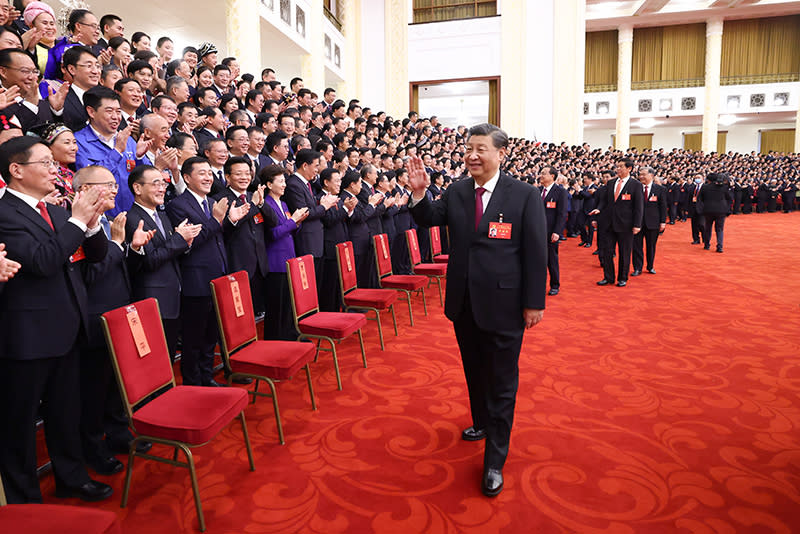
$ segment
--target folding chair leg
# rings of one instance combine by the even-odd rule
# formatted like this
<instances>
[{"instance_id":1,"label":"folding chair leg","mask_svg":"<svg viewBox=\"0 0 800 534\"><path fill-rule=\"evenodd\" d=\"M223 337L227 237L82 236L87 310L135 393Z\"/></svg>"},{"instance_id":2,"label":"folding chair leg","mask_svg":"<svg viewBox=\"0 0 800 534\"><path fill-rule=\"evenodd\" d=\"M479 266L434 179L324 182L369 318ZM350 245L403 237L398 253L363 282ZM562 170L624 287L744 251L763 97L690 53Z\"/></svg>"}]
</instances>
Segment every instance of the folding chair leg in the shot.
<instances>
[{"instance_id":1,"label":"folding chair leg","mask_svg":"<svg viewBox=\"0 0 800 534\"><path fill-rule=\"evenodd\" d=\"M179 452L179 448L177 447L174 448L173 457L173 461L177 461L178 456Z\"/></svg>"},{"instance_id":2,"label":"folding chair leg","mask_svg":"<svg viewBox=\"0 0 800 534\"><path fill-rule=\"evenodd\" d=\"M358 335L360 344L361 351L363 364L364 368L367 368L367 363L364 345L362 332L360 328L358 331Z\"/></svg>"},{"instance_id":3,"label":"folding chair leg","mask_svg":"<svg viewBox=\"0 0 800 534\"><path fill-rule=\"evenodd\" d=\"M374 313L375 311L377 326L378 326L379 338L381 349L382 351L385 350L384 340L383 335L381 322L380 315L380 311L377 309L373 309Z\"/></svg>"},{"instance_id":4,"label":"folding chair leg","mask_svg":"<svg viewBox=\"0 0 800 534\"><path fill-rule=\"evenodd\" d=\"M424 287L420 288L420 290L422 295L424 314L426 316L428 316L427 309L425 293L425 291Z\"/></svg>"},{"instance_id":5,"label":"folding chair leg","mask_svg":"<svg viewBox=\"0 0 800 534\"><path fill-rule=\"evenodd\" d=\"M408 306L409 312L410 324L413 328L414 324L412 307L411 298L411 292L406 290L405 291L406 295L406 299Z\"/></svg>"},{"instance_id":6,"label":"folding chair leg","mask_svg":"<svg viewBox=\"0 0 800 534\"><path fill-rule=\"evenodd\" d=\"M392 317L395 335L398 336L398 331L396 317L395 313L394 304L391 304L389 309L390 309Z\"/></svg>"},{"instance_id":7,"label":"folding chair leg","mask_svg":"<svg viewBox=\"0 0 800 534\"><path fill-rule=\"evenodd\" d=\"M260 379L256 378L255 383L254 389L252 393L252 399L251 404L255 404L258 395L258 391L260 383Z\"/></svg>"},{"instance_id":8,"label":"folding chair leg","mask_svg":"<svg viewBox=\"0 0 800 534\"><path fill-rule=\"evenodd\" d=\"M273 380L266 380L267 384L271 390L273 405L276 421L277 428L281 445L285 444L284 436L277 397L277 392Z\"/></svg>"},{"instance_id":9,"label":"folding chair leg","mask_svg":"<svg viewBox=\"0 0 800 534\"><path fill-rule=\"evenodd\" d=\"M134 462L137 439L136 437L130 446L128 458L128 462L120 507L125 508L127 504L132 475L132 471ZM177 456L177 448L176 450L176 458Z\"/></svg>"},{"instance_id":10,"label":"folding chair leg","mask_svg":"<svg viewBox=\"0 0 800 534\"><path fill-rule=\"evenodd\" d=\"M442 290L441 282L441 278L437 276L436 281L438 288L440 302L440 306L444 305L443 301Z\"/></svg>"},{"instance_id":11,"label":"folding chair leg","mask_svg":"<svg viewBox=\"0 0 800 534\"><path fill-rule=\"evenodd\" d=\"M309 390L312 407L312 409L316 411L317 409L311 376L310 375L310 365L306 363L305 368Z\"/></svg>"},{"instance_id":12,"label":"folding chair leg","mask_svg":"<svg viewBox=\"0 0 800 534\"><path fill-rule=\"evenodd\" d=\"M338 390L342 390L342 384L341 380L339 367L335 343L333 339L327 338L331 345L334 364L337 382Z\"/></svg>"},{"instance_id":13,"label":"folding chair leg","mask_svg":"<svg viewBox=\"0 0 800 534\"><path fill-rule=\"evenodd\" d=\"M249 461L250 471L255 471L255 467L254 462L251 445L245 419L244 410L242 410L239 415L240 420ZM274 399L277 397L273 397Z\"/></svg>"},{"instance_id":14,"label":"folding chair leg","mask_svg":"<svg viewBox=\"0 0 800 534\"><path fill-rule=\"evenodd\" d=\"M200 498L195 466L192 453L186 446L181 445L181 448L185 454L187 459L187 463L190 471L190 475L194 497L196 510L200 527L200 531L204 532L206 529Z\"/></svg>"}]
</instances>

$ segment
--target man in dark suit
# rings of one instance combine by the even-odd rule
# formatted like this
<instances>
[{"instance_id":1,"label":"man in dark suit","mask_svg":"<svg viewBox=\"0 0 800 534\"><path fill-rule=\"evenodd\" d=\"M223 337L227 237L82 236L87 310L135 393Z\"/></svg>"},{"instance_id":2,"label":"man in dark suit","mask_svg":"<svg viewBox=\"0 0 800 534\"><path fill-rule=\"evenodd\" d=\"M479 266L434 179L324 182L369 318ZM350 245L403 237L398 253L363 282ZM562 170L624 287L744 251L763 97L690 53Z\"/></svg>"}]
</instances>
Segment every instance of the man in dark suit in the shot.
<instances>
[{"instance_id":1,"label":"man in dark suit","mask_svg":"<svg viewBox=\"0 0 800 534\"><path fill-rule=\"evenodd\" d=\"M49 456L53 463L57 497L77 497L91 501L106 499L113 493L110 486L90 479L85 466L78 429L80 421L79 344L86 336L88 324L88 303L86 287L80 273L79 263L101 261L106 255L108 243L97 221L106 206L107 194L103 187L76 194L72 206L72 217L61 207L46 204L41 200L55 189L56 166L49 148L31 137L17 137L0 146L0 173L9 185L0 201L0 242L5 242L7 254L22 265L15 277L3 284L0 296L0 372L5 382L0 391L0 424L5 436L0 442L0 469L9 503L42 502L36 467L36 414L43 416Z\"/></svg>"},{"instance_id":2,"label":"man in dark suit","mask_svg":"<svg viewBox=\"0 0 800 534\"><path fill-rule=\"evenodd\" d=\"M548 254L547 265L550 278L550 290L547 294L553 296L559 294L560 284L560 277L558 251L559 244L561 237L564 233L567 216L568 193L564 188L554 182L558 175L557 168L550 166L544 166L540 172L539 177L542 202L543 202L547 227L548 245Z\"/></svg>"},{"instance_id":3,"label":"man in dark suit","mask_svg":"<svg viewBox=\"0 0 800 534\"><path fill-rule=\"evenodd\" d=\"M591 248L594 236L594 228L591 223L592 219L589 214L596 208L596 203L595 194L598 186L594 183L593 174L586 172L583 177L583 186L581 190L582 206L584 218L584 224L580 227L581 238L581 242L580 246L587 248Z\"/></svg>"},{"instance_id":4,"label":"man in dark suit","mask_svg":"<svg viewBox=\"0 0 800 534\"><path fill-rule=\"evenodd\" d=\"M189 252L181 257L182 294L181 299L181 335L182 341L181 372L184 385L221 386L213 378L213 367L214 349L218 339L216 320L210 288L210 281L227 273L227 257L223 239L223 227L238 223L249 211L249 203L230 207L227 198L216 202L209 197L213 180L210 166L205 158L191 157L182 164L181 173L188 190L167 205L166 211L173 225L177 226L185 220L193 224L202 225L202 230L194 239Z\"/></svg>"},{"instance_id":5,"label":"man in dark suit","mask_svg":"<svg viewBox=\"0 0 800 534\"><path fill-rule=\"evenodd\" d=\"M9 105L2 110L7 117L16 116L24 132L33 130L53 121L53 111L59 111L63 108L69 85L64 83L54 94L50 94L48 99L41 99L37 83L37 71L36 66L28 53L19 49L2 49L0 53L0 82L7 90L15 86L19 89L19 94L21 98L17 103L7 97Z\"/></svg>"},{"instance_id":6,"label":"man in dark suit","mask_svg":"<svg viewBox=\"0 0 800 534\"><path fill-rule=\"evenodd\" d=\"M138 228L147 231L156 231L149 243L144 246L144 253L141 258L133 257L134 263L129 265L133 301L154 297L158 302L170 355L174 358L178 341L181 287L181 278L179 258L188 251L195 237L200 233L203 226L190 224L186 219L174 227L163 210L164 201L167 184L161 172L151 165L137 166L129 175L128 186L134 197L134 203L127 214L126 229L126 239L130 244Z\"/></svg>"},{"instance_id":7,"label":"man in dark suit","mask_svg":"<svg viewBox=\"0 0 800 534\"><path fill-rule=\"evenodd\" d=\"M375 209L369 204L365 205L357 199L363 184L357 171L348 170L342 180L340 196L345 204L353 206L352 210L347 219L347 224L349 239L353 244L356 267L357 280L359 287L366 288L369 281L370 273L375 270L370 268L375 261L371 236L367 221L368 215Z\"/></svg>"},{"instance_id":8,"label":"man in dark suit","mask_svg":"<svg viewBox=\"0 0 800 534\"><path fill-rule=\"evenodd\" d=\"M362 206L367 225L369 229L370 239L370 256L372 253L373 240L371 238L384 232L381 219L386 210L384 195L379 192L375 191L374 187L377 181L378 172L376 167L370 164L362 166L359 172L362 180L361 189L358 195L359 202ZM379 288L376 266L374 261L369 263L369 270L366 274L366 278L363 287L368 288ZM391 239L391 235L386 237ZM390 247L393 243L394 242L390 242Z\"/></svg>"},{"instance_id":9,"label":"man in dark suit","mask_svg":"<svg viewBox=\"0 0 800 534\"><path fill-rule=\"evenodd\" d=\"M63 69L71 78L70 88L65 100L62 118L63 123L75 133L85 127L89 117L84 105L83 96L85 92L98 84L100 80L101 66L96 56L89 48L78 45L67 49L62 57Z\"/></svg>"},{"instance_id":10,"label":"man in dark suit","mask_svg":"<svg viewBox=\"0 0 800 534\"><path fill-rule=\"evenodd\" d=\"M609 181L603 194L598 200L598 207L595 211L602 213L608 211L612 243L608 250L605 250L605 258L601 260L604 271L604 279L596 283L600 286L613 284L615 279L613 252L616 243L618 265L617 286L622 287L626 286L629 274L631 259L633 236L640 232L643 212L643 193L641 185L638 181L630 178L630 173L633 167L633 161L628 158L622 158L616 163L617 178Z\"/></svg>"},{"instance_id":11,"label":"man in dark suit","mask_svg":"<svg viewBox=\"0 0 800 534\"><path fill-rule=\"evenodd\" d=\"M698 199L702 188L704 179L702 175L698 174L695 178L694 182L687 185L687 199L688 212L691 224L692 244L700 244L701 238L705 237L704 227L705 223L702 213L697 208Z\"/></svg>"},{"instance_id":12,"label":"man in dark suit","mask_svg":"<svg viewBox=\"0 0 800 534\"><path fill-rule=\"evenodd\" d=\"M486 439L482 492L488 496L496 496L503 488L502 468L507 457L519 375L518 363L524 330L538 323L542 318L545 305L547 242L544 209L538 190L501 173L499 167L506 154L509 137L494 125L482 124L469 129L465 159L471 177L454 183L438 201L432 201L424 195L430 181L421 159L415 156L408 161L410 186L413 192L410 210L414 219L428 227L447 224L450 230L450 244L445 314L453 323L462 358L469 394L473 425L461 434L464 440Z\"/></svg>"},{"instance_id":13,"label":"man in dark suit","mask_svg":"<svg viewBox=\"0 0 800 534\"><path fill-rule=\"evenodd\" d=\"M656 245L659 235L665 230L668 207L667 202L670 193L665 187L655 183L654 169L650 167L645 167L640 170L639 177L642 184L644 201L642 223L642 230L634 236L632 258L634 272L630 276L637 276L641 274L645 258L644 248L646 243L646 261L647 269L650 274L656 274L654 267L654 260L656 249Z\"/></svg>"},{"instance_id":14,"label":"man in dark suit","mask_svg":"<svg viewBox=\"0 0 800 534\"><path fill-rule=\"evenodd\" d=\"M339 197L342 180L339 171L335 169L326 168L321 171L320 176L322 191L318 196L319 200L323 195L335 195L338 199L337 204L326 212L322 220L324 232L324 244L323 257L324 261L322 285L320 291L320 307L321 311L338 312L341 308L341 299L338 278L338 271L336 245L349 240L347 224L347 220L353 213L355 205L359 202L355 197L349 197L346 202Z\"/></svg>"},{"instance_id":15,"label":"man in dark suit","mask_svg":"<svg viewBox=\"0 0 800 534\"><path fill-rule=\"evenodd\" d=\"M332 195L323 195L318 203L311 184L318 172L320 153L309 149L302 149L297 152L295 159L296 172L286 180L286 187L283 198L291 212L303 208L308 208L308 216L294 235L295 249L297 257L309 254L313 255L317 287L321 289L324 264L323 265L324 234L322 220L326 212L338 203L338 198Z\"/></svg>"}]
</instances>

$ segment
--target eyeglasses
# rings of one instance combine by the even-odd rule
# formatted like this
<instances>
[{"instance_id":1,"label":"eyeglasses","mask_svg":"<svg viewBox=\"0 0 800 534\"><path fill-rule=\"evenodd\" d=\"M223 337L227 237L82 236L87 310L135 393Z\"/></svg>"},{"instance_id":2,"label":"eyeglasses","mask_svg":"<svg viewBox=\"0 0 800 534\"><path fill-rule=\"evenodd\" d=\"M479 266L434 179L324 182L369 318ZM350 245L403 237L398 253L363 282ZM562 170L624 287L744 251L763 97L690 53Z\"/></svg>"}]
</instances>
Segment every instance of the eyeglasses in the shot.
<instances>
[{"instance_id":1,"label":"eyeglasses","mask_svg":"<svg viewBox=\"0 0 800 534\"><path fill-rule=\"evenodd\" d=\"M8 69L13 70L20 72L24 76L28 76L33 75L38 76L41 72L37 69L33 69L24 67L22 68L14 67L6 66L8 67L3 67Z\"/></svg>"},{"instance_id":2,"label":"eyeglasses","mask_svg":"<svg viewBox=\"0 0 800 534\"><path fill-rule=\"evenodd\" d=\"M74 24L78 24L92 28L94 30L99 30L100 28L99 24L97 23L89 24L81 22L77 22Z\"/></svg>"},{"instance_id":3,"label":"eyeglasses","mask_svg":"<svg viewBox=\"0 0 800 534\"><path fill-rule=\"evenodd\" d=\"M39 160L35 161L23 162L17 163L20 165L31 165L36 164L44 166L46 168L57 167L58 163L51 159L46 159L44 160Z\"/></svg>"},{"instance_id":4,"label":"eyeglasses","mask_svg":"<svg viewBox=\"0 0 800 534\"><path fill-rule=\"evenodd\" d=\"M83 67L88 69L89 70L100 70L101 66L99 62L96 62L92 63L76 63L75 65L78 67Z\"/></svg>"},{"instance_id":5,"label":"eyeglasses","mask_svg":"<svg viewBox=\"0 0 800 534\"><path fill-rule=\"evenodd\" d=\"M166 188L168 184L165 180L154 180L156 181L148 182L143 182L143 185L151 185L157 189L164 188Z\"/></svg>"},{"instance_id":6,"label":"eyeglasses","mask_svg":"<svg viewBox=\"0 0 800 534\"><path fill-rule=\"evenodd\" d=\"M120 185L116 182L107 182L99 183L87 182L83 185L90 186L95 186L110 190L118 190Z\"/></svg>"}]
</instances>

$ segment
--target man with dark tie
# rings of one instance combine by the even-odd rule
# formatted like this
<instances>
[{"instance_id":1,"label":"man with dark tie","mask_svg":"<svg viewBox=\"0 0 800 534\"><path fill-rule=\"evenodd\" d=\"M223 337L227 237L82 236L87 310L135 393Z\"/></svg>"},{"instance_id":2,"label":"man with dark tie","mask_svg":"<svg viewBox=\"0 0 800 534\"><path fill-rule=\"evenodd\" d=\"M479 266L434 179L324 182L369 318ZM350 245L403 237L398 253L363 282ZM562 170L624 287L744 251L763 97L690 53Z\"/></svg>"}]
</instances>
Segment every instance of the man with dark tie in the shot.
<instances>
[{"instance_id":1,"label":"man with dark tie","mask_svg":"<svg viewBox=\"0 0 800 534\"><path fill-rule=\"evenodd\" d=\"M181 282L179 258L187 252L202 228L201 224L192 224L185 220L173 228L171 222L163 210L165 194L168 185L161 172L153 166L143 165L135 168L129 176L128 185L134 196L134 203L127 214L126 229L126 241L130 243L139 227L146 231L156 231L149 243L144 246L144 253L140 258L134 257L135 262L129 268L131 279L132 300L136 301L154 297L158 302L170 355L175 358L179 329Z\"/></svg>"},{"instance_id":2,"label":"man with dark tie","mask_svg":"<svg viewBox=\"0 0 800 534\"><path fill-rule=\"evenodd\" d=\"M36 467L36 417L42 415L49 456L53 465L57 497L77 497L89 501L104 500L113 494L110 486L90 479L85 466L79 433L80 415L79 341L86 338L88 323L88 303L86 287L80 273L80 262L100 262L106 255L108 244L98 221L106 206L106 189L96 188L74 195L71 218L62 207L46 204L42 199L54 191L57 165L49 148L33 137L16 137L0 145L0 172L8 186L0 201L0 238L8 255L22 265L15 276L3 284L0 294L0 372L5 382L0 391L0 423L4 436L0 441L0 470L8 503L42 502Z\"/></svg>"},{"instance_id":3,"label":"man with dark tie","mask_svg":"<svg viewBox=\"0 0 800 534\"><path fill-rule=\"evenodd\" d=\"M291 212L304 208L308 208L308 215L294 235L295 252L298 257L309 254L314 257L314 264L318 289L322 286L323 266L324 234L322 220L326 212L338 203L338 197L331 195L323 195L318 203L311 184L318 172L320 153L309 149L302 149L297 152L295 159L296 172L286 180L286 188L283 198Z\"/></svg>"},{"instance_id":4,"label":"man with dark tie","mask_svg":"<svg viewBox=\"0 0 800 534\"><path fill-rule=\"evenodd\" d=\"M385 196L381 193L375 191L374 187L377 181L378 172L376 167L370 164L366 164L360 169L361 183L361 189L358 195L359 202L362 206L364 214L366 218L366 223L369 229L370 237L383 233L383 229L381 219L386 210L385 201ZM363 288L379 288L376 266L374 262L370 262L367 278L364 282ZM374 243L370 238L370 251Z\"/></svg>"},{"instance_id":5,"label":"man with dark tie","mask_svg":"<svg viewBox=\"0 0 800 534\"><path fill-rule=\"evenodd\" d=\"M81 393L81 418L80 431L84 456L87 464L99 474L110 475L122 471L124 467L114 454L127 454L133 436L128 428L128 419L123 407L102 328L100 316L106 312L130 304L131 300L131 289L126 262L129 252L132 260L140 258L142 248L152 237L154 232L136 228L129 248L125 241L126 212L122 212L111 221L102 214L100 221L103 233L109 241L107 254L101 262L81 262L82 274L86 284L89 306L89 319L86 342L82 345L80 363ZM74 191L87 191L94 187L105 188L108 192L106 208L113 208L117 184L111 172L101 166L89 166L78 170L73 179ZM140 447L145 453L148 447Z\"/></svg>"},{"instance_id":6,"label":"man with dark tie","mask_svg":"<svg viewBox=\"0 0 800 534\"><path fill-rule=\"evenodd\" d=\"M601 214L608 211L608 219L610 230L611 246L605 250L605 258L601 258L604 272L604 279L596 283L601 286L613 284L615 277L613 252L616 244L618 265L617 280L617 286L622 287L626 286L630 270L633 236L640 232L643 212L643 191L640 183L630 178L633 162L630 158L622 158L616 162L617 177L607 183L606 189L598 200L598 207L594 213Z\"/></svg>"},{"instance_id":7,"label":"man with dark tie","mask_svg":"<svg viewBox=\"0 0 800 534\"><path fill-rule=\"evenodd\" d=\"M374 263L372 240L367 222L368 215L374 211L374 207L370 204L364 204L357 199L363 184L357 171L347 170L342 180L340 196L346 205L354 206L352 211L347 218L348 236L353 245L356 267L356 271L358 286L362 288L367 288Z\"/></svg>"},{"instance_id":8,"label":"man with dark tie","mask_svg":"<svg viewBox=\"0 0 800 534\"><path fill-rule=\"evenodd\" d=\"M213 179L211 194L213 196L217 195L229 186L225 177L224 166L229 156L228 149L225 140L215 139L211 139L204 145L203 152L210 166Z\"/></svg>"},{"instance_id":9,"label":"man with dark tie","mask_svg":"<svg viewBox=\"0 0 800 534\"><path fill-rule=\"evenodd\" d=\"M646 261L647 271L651 274L656 274L654 267L654 260L656 249L656 245L659 235L665 230L668 207L667 200L669 193L665 187L654 182L655 172L652 167L644 167L640 170L639 179L642 184L644 195L643 208L642 229L638 234L634 235L632 255L633 269L631 276L640 276L645 258L644 248L646 242Z\"/></svg>"},{"instance_id":10,"label":"man with dark tie","mask_svg":"<svg viewBox=\"0 0 800 534\"><path fill-rule=\"evenodd\" d=\"M560 276L558 252L559 242L564 233L567 216L568 192L554 181L559 174L556 168L551 166L544 166L540 172L539 179L541 186L541 196L544 207L545 217L547 226L548 246L548 254L547 265L550 278L550 290L547 295L554 296L559 293L560 285Z\"/></svg>"},{"instance_id":11,"label":"man with dark tie","mask_svg":"<svg viewBox=\"0 0 800 534\"><path fill-rule=\"evenodd\" d=\"M324 249L323 254L324 262L322 284L320 291L320 307L321 311L338 312L341 308L341 297L339 287L336 245L349 240L347 223L347 219L353 215L355 206L358 202L357 198L351 196L346 200L339 197L342 180L338 169L324 168L320 174L322 192L317 195L319 200L326 195L335 195L338 199L337 204L327 211L322 219L324 235Z\"/></svg>"},{"instance_id":12,"label":"man with dark tie","mask_svg":"<svg viewBox=\"0 0 800 534\"><path fill-rule=\"evenodd\" d=\"M697 174L693 183L688 184L687 189L687 199L688 211L691 224L691 230L692 240L691 244L700 244L702 238L706 237L704 229L705 223L702 213L697 209L699 196L703 186L704 178L702 174Z\"/></svg>"},{"instance_id":13,"label":"man with dark tie","mask_svg":"<svg viewBox=\"0 0 800 534\"><path fill-rule=\"evenodd\" d=\"M249 212L249 203L230 207L226 198L216 202L209 196L213 182L211 168L206 159L193 156L183 163L181 171L187 190L167 205L166 212L175 227L185 221L203 226L200 233L195 237L188 253L181 257L181 276L182 284L181 307L181 335L182 341L181 372L184 385L221 386L213 378L213 367L214 349L218 338L216 319L210 289L210 281L227 273L227 257L223 239L223 227L236 224Z\"/></svg>"},{"instance_id":14,"label":"man with dark tie","mask_svg":"<svg viewBox=\"0 0 800 534\"><path fill-rule=\"evenodd\" d=\"M470 176L455 183L446 190L441 199L432 202L425 194L430 179L420 158L415 156L408 161L410 187L413 191L410 209L414 219L428 227L446 224L450 230L450 241L445 314L452 321L461 354L469 395L473 425L462 433L462 439L470 441L486 439L481 487L484 494L493 498L501 492L504 485L502 471L508 452L519 376L519 357L524 331L542 320L545 302L547 239L543 204L538 190L501 172L500 167L508 148L508 136L496 126L483 124L471 128L467 139L465 160Z\"/></svg>"}]
</instances>

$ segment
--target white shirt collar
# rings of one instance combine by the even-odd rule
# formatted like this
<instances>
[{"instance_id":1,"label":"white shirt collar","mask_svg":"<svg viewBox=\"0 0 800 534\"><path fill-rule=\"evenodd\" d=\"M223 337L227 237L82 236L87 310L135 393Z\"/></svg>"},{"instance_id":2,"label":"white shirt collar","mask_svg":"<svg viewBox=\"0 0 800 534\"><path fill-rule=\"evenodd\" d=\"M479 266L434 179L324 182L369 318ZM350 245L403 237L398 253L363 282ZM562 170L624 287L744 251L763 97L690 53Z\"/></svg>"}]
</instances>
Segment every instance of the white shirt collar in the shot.
<instances>
[{"instance_id":1,"label":"white shirt collar","mask_svg":"<svg viewBox=\"0 0 800 534\"><path fill-rule=\"evenodd\" d=\"M498 180L499 180L500 170L498 169L494 176L482 186L487 192L492 193L497 184ZM474 186L476 190L480 186L475 181Z\"/></svg>"},{"instance_id":2,"label":"white shirt collar","mask_svg":"<svg viewBox=\"0 0 800 534\"><path fill-rule=\"evenodd\" d=\"M156 212L155 210L152 210L142 205L137 202L134 203L142 209L155 220Z\"/></svg>"},{"instance_id":3,"label":"white shirt collar","mask_svg":"<svg viewBox=\"0 0 800 534\"><path fill-rule=\"evenodd\" d=\"M94 134L95 134L99 141L110 148L115 149L115 140L116 134L112 136L109 140L105 139L90 123L89 127Z\"/></svg>"},{"instance_id":4,"label":"white shirt collar","mask_svg":"<svg viewBox=\"0 0 800 534\"><path fill-rule=\"evenodd\" d=\"M83 103L83 97L86 91L73 84L69 87L78 97L81 103L82 105Z\"/></svg>"},{"instance_id":5,"label":"white shirt collar","mask_svg":"<svg viewBox=\"0 0 800 534\"><path fill-rule=\"evenodd\" d=\"M16 196L32 208L38 210L37 205L41 200L16 190L10 188L6 188L6 191Z\"/></svg>"},{"instance_id":6,"label":"white shirt collar","mask_svg":"<svg viewBox=\"0 0 800 534\"><path fill-rule=\"evenodd\" d=\"M207 198L206 196L201 196L196 193L190 189L188 187L187 189L190 193L196 200L202 209L203 203ZM210 210L210 205L209 208Z\"/></svg>"}]
</instances>

